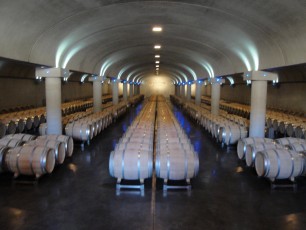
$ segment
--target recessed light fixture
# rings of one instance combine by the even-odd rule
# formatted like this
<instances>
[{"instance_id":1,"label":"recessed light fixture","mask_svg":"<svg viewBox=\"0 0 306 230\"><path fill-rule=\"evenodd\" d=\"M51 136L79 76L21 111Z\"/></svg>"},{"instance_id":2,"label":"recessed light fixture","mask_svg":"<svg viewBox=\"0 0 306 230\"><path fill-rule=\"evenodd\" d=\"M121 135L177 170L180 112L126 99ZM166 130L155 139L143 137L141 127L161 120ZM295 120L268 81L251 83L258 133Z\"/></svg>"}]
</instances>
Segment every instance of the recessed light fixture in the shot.
<instances>
[{"instance_id":1,"label":"recessed light fixture","mask_svg":"<svg viewBox=\"0 0 306 230\"><path fill-rule=\"evenodd\" d=\"M155 61L156 64L159 64L161 62L159 61Z\"/></svg>"},{"instance_id":2,"label":"recessed light fixture","mask_svg":"<svg viewBox=\"0 0 306 230\"><path fill-rule=\"evenodd\" d=\"M159 65L156 65L156 68L159 68Z\"/></svg>"},{"instance_id":3,"label":"recessed light fixture","mask_svg":"<svg viewBox=\"0 0 306 230\"><path fill-rule=\"evenodd\" d=\"M155 58L160 58L160 55L155 55Z\"/></svg>"},{"instance_id":4,"label":"recessed light fixture","mask_svg":"<svg viewBox=\"0 0 306 230\"><path fill-rule=\"evenodd\" d=\"M161 45L156 45L155 44L154 49L161 49Z\"/></svg>"},{"instance_id":5,"label":"recessed light fixture","mask_svg":"<svg viewBox=\"0 0 306 230\"><path fill-rule=\"evenodd\" d=\"M154 26L152 29L153 32L161 32L163 30L161 26Z\"/></svg>"}]
</instances>

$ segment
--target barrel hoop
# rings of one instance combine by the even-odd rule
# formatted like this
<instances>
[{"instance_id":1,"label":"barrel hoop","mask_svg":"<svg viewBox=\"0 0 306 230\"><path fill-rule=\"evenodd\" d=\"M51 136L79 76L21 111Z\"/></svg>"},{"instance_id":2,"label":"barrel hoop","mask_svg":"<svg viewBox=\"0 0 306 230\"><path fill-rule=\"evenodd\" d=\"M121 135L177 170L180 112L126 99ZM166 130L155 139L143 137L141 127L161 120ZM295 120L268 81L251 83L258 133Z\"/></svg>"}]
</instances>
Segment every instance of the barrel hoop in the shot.
<instances>
[{"instance_id":1,"label":"barrel hoop","mask_svg":"<svg viewBox=\"0 0 306 230\"><path fill-rule=\"evenodd\" d=\"M167 177L169 180L170 176L170 153L168 148L167 155Z\"/></svg>"},{"instance_id":2,"label":"barrel hoop","mask_svg":"<svg viewBox=\"0 0 306 230\"><path fill-rule=\"evenodd\" d=\"M294 157L290 151L287 152L290 154L291 158L292 168L291 173L291 177L293 175L294 171Z\"/></svg>"},{"instance_id":3,"label":"barrel hoop","mask_svg":"<svg viewBox=\"0 0 306 230\"><path fill-rule=\"evenodd\" d=\"M273 149L273 150L277 156L278 169L277 173L275 177L277 177L279 175L280 171L280 160L279 155L277 151L278 150Z\"/></svg>"},{"instance_id":4,"label":"barrel hoop","mask_svg":"<svg viewBox=\"0 0 306 230\"><path fill-rule=\"evenodd\" d=\"M47 157L48 151L44 151L44 153L45 154L41 155L40 159L40 163L41 171L44 172L46 171L44 167L44 165L46 165L47 164L46 159L47 161ZM46 150L45 148L44 150Z\"/></svg>"},{"instance_id":5,"label":"barrel hoop","mask_svg":"<svg viewBox=\"0 0 306 230\"><path fill-rule=\"evenodd\" d=\"M138 169L138 177L140 180L140 159L141 155L140 152L140 148L138 151L137 167Z\"/></svg>"},{"instance_id":6,"label":"barrel hoop","mask_svg":"<svg viewBox=\"0 0 306 230\"><path fill-rule=\"evenodd\" d=\"M228 126L230 131L230 135L228 143L228 146L230 144L232 136L232 132L230 124L229 126Z\"/></svg>"},{"instance_id":7,"label":"barrel hoop","mask_svg":"<svg viewBox=\"0 0 306 230\"><path fill-rule=\"evenodd\" d=\"M261 152L264 156L265 157L264 162L265 167L266 171L264 175L265 176L269 174L271 165L270 166L270 161L266 152Z\"/></svg>"},{"instance_id":8,"label":"barrel hoop","mask_svg":"<svg viewBox=\"0 0 306 230\"><path fill-rule=\"evenodd\" d=\"M33 167L33 159L34 151L36 150L37 146L34 146L31 153L30 158L30 165L31 171L34 175L35 173Z\"/></svg>"},{"instance_id":9,"label":"barrel hoop","mask_svg":"<svg viewBox=\"0 0 306 230\"><path fill-rule=\"evenodd\" d=\"M124 164L125 154L125 150L123 150L122 153L122 164L121 162L122 170L122 178L124 178Z\"/></svg>"},{"instance_id":10,"label":"barrel hoop","mask_svg":"<svg viewBox=\"0 0 306 230\"><path fill-rule=\"evenodd\" d=\"M185 177L183 178L187 178L188 174L188 162L187 153L186 152L188 151L184 150L185 158Z\"/></svg>"}]
</instances>

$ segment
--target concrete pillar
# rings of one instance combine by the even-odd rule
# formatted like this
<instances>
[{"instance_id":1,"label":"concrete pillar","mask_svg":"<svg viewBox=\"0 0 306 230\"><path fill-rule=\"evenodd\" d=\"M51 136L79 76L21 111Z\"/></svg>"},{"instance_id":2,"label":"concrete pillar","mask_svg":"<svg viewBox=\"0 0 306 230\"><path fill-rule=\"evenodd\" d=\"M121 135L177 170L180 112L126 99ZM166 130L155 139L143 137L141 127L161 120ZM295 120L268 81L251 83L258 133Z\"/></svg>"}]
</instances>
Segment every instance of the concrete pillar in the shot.
<instances>
[{"instance_id":1,"label":"concrete pillar","mask_svg":"<svg viewBox=\"0 0 306 230\"><path fill-rule=\"evenodd\" d=\"M58 68L46 68L42 69L37 67L36 72L36 76L45 77L46 102L47 124L47 134L55 134L59 135L62 134L62 123L61 100L61 78L65 77L69 77L69 70Z\"/></svg>"},{"instance_id":2,"label":"concrete pillar","mask_svg":"<svg viewBox=\"0 0 306 230\"><path fill-rule=\"evenodd\" d=\"M265 119L266 111L267 89L267 81L278 80L278 75L274 73L261 71L252 71L244 73L244 80L252 81L251 92L251 105L250 124L249 137L265 137Z\"/></svg>"},{"instance_id":3,"label":"concrete pillar","mask_svg":"<svg viewBox=\"0 0 306 230\"><path fill-rule=\"evenodd\" d=\"M102 76L96 76L98 77L92 77L88 80L93 82L93 105L94 113L100 112L102 109Z\"/></svg>"},{"instance_id":4,"label":"concrete pillar","mask_svg":"<svg viewBox=\"0 0 306 230\"><path fill-rule=\"evenodd\" d=\"M212 85L212 89L211 104L211 113L215 115L219 115L219 107L220 97L220 93L221 85L217 83L213 83Z\"/></svg>"},{"instance_id":5,"label":"concrete pillar","mask_svg":"<svg viewBox=\"0 0 306 230\"><path fill-rule=\"evenodd\" d=\"M123 82L123 97L124 101L127 101L128 97L127 92L127 88L128 84L125 82Z\"/></svg>"},{"instance_id":6,"label":"concrete pillar","mask_svg":"<svg viewBox=\"0 0 306 230\"><path fill-rule=\"evenodd\" d=\"M267 81L252 81L251 92L251 104L250 125L250 131L249 136L252 137L264 137L265 135L265 119L266 111L267 89Z\"/></svg>"},{"instance_id":7,"label":"concrete pillar","mask_svg":"<svg viewBox=\"0 0 306 230\"><path fill-rule=\"evenodd\" d=\"M132 83L130 83L129 92L130 98L133 97L134 93L134 84Z\"/></svg>"},{"instance_id":8,"label":"concrete pillar","mask_svg":"<svg viewBox=\"0 0 306 230\"><path fill-rule=\"evenodd\" d=\"M184 100L186 96L185 91L185 84L181 85L181 96Z\"/></svg>"},{"instance_id":9,"label":"concrete pillar","mask_svg":"<svg viewBox=\"0 0 306 230\"><path fill-rule=\"evenodd\" d=\"M136 96L138 93L138 85L136 83L134 86L134 94L132 94Z\"/></svg>"},{"instance_id":10,"label":"concrete pillar","mask_svg":"<svg viewBox=\"0 0 306 230\"><path fill-rule=\"evenodd\" d=\"M191 83L188 83L187 86L187 100L190 101L191 99Z\"/></svg>"},{"instance_id":11,"label":"concrete pillar","mask_svg":"<svg viewBox=\"0 0 306 230\"><path fill-rule=\"evenodd\" d=\"M200 81L196 81L196 86L195 99L195 103L196 105L200 105L201 103L201 96L202 82Z\"/></svg>"},{"instance_id":12,"label":"concrete pillar","mask_svg":"<svg viewBox=\"0 0 306 230\"><path fill-rule=\"evenodd\" d=\"M47 134L62 134L62 122L61 101L61 78L46 77L45 82L46 98L46 102L47 124Z\"/></svg>"},{"instance_id":13,"label":"concrete pillar","mask_svg":"<svg viewBox=\"0 0 306 230\"><path fill-rule=\"evenodd\" d=\"M219 106L220 98L221 88L221 84L225 82L225 80L220 78L212 78L211 80L210 78L212 88L211 99L211 113L215 115L219 115Z\"/></svg>"},{"instance_id":14,"label":"concrete pillar","mask_svg":"<svg viewBox=\"0 0 306 230\"><path fill-rule=\"evenodd\" d=\"M114 81L113 79L111 83L112 85L112 97L113 105L117 105L119 101L118 86L118 80L114 79Z\"/></svg>"}]
</instances>

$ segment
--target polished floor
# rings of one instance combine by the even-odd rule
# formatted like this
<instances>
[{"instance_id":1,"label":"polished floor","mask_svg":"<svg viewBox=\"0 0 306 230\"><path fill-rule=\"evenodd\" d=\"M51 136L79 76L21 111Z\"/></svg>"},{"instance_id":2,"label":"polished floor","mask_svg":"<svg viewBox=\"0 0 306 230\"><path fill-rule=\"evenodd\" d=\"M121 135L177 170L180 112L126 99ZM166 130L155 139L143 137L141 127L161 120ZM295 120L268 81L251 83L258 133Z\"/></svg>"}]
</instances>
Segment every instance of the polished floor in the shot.
<instances>
[{"instance_id":1,"label":"polished floor","mask_svg":"<svg viewBox=\"0 0 306 230\"><path fill-rule=\"evenodd\" d=\"M37 185L20 183L13 180L11 174L0 174L0 229L90 229L142 229L154 229L158 230L169 229L209 229L291 229L306 229L306 180L302 177L298 182L298 188L295 192L291 189L279 189L271 191L269 182L264 179L257 178L254 170L246 168L243 162L238 161L235 149L229 150L223 149L201 128L174 107L175 115L186 131L199 154L200 162L200 173L192 182L193 189L189 194L186 190L162 192L162 181L153 179L146 181L146 188L143 196L137 191L126 191L116 194L115 186L116 180L108 174L108 159L111 151L140 109L142 105L139 105L107 129L87 146L83 152L76 146L73 158L67 160L50 175L44 176Z\"/></svg>"}]
</instances>

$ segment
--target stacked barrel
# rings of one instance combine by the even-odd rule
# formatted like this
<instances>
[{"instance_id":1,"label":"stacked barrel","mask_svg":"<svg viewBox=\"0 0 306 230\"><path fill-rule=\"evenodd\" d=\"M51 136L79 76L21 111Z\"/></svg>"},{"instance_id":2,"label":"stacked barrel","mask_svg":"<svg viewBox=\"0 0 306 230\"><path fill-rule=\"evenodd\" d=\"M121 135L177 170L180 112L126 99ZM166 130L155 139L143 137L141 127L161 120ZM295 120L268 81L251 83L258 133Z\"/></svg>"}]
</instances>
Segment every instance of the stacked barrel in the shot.
<instances>
[{"instance_id":1,"label":"stacked barrel","mask_svg":"<svg viewBox=\"0 0 306 230\"><path fill-rule=\"evenodd\" d=\"M284 111L279 109L268 108L266 112L266 126L269 130L269 128L273 128L275 132L281 136L286 136L306 139L306 121L305 116L288 111ZM222 99L220 102L220 109L227 111L229 113L238 115L246 118L250 118L250 106L242 104L224 101ZM209 104L211 100L210 97L202 96L202 102Z\"/></svg>"},{"instance_id":2,"label":"stacked barrel","mask_svg":"<svg viewBox=\"0 0 306 230\"><path fill-rule=\"evenodd\" d=\"M26 132L32 129L36 129L42 124L46 122L46 107L38 107L40 108L30 109L10 113L2 114L0 116L0 138L6 134L10 134L21 133ZM71 102L62 104L62 112L63 116L64 116L80 111L84 111L88 108L92 106L92 101L75 101Z\"/></svg>"},{"instance_id":3,"label":"stacked barrel","mask_svg":"<svg viewBox=\"0 0 306 230\"><path fill-rule=\"evenodd\" d=\"M215 115L211 114L210 110L210 106L205 104L201 106L197 105L190 102L180 102L184 104L183 105L184 110L189 116L193 118L207 130L212 136L214 138L219 142L226 145L232 145L237 144L239 139L247 137L248 134L249 122L246 118L232 114L228 114L225 110L220 110L220 115ZM171 95L171 100L175 103L179 100L177 96Z\"/></svg>"},{"instance_id":4,"label":"stacked barrel","mask_svg":"<svg viewBox=\"0 0 306 230\"><path fill-rule=\"evenodd\" d=\"M71 137L60 135L35 136L27 134L14 134L12 135L7 135L0 139L0 172L6 172L6 171L14 173L15 177L22 175L34 176L38 178L43 175L53 171L55 166L63 163L66 157L71 157L73 152L73 141Z\"/></svg>"},{"instance_id":5,"label":"stacked barrel","mask_svg":"<svg viewBox=\"0 0 306 230\"><path fill-rule=\"evenodd\" d=\"M157 113L156 124L157 128L156 137L156 176L165 180L184 180L188 181L197 175L199 168L199 163L198 154L194 150L192 145L189 139L177 121L169 107L162 97L158 102L157 109Z\"/></svg>"},{"instance_id":6,"label":"stacked barrel","mask_svg":"<svg viewBox=\"0 0 306 230\"><path fill-rule=\"evenodd\" d=\"M294 138L282 138L274 140L272 139L251 137L253 138L246 138L239 140L238 144L237 149L238 158L246 161L247 166L251 167L255 167L258 176L263 177L269 178L271 181L275 181L277 179L289 179L292 181L294 181L296 177L306 175L306 142L304 139Z\"/></svg>"},{"instance_id":7,"label":"stacked barrel","mask_svg":"<svg viewBox=\"0 0 306 230\"><path fill-rule=\"evenodd\" d=\"M144 107L140 113L127 130L116 146L114 151L111 152L109 162L109 169L110 175L121 180L121 179L130 180L142 180L152 177L153 167L153 148L154 128L155 120L156 100L150 100Z\"/></svg>"}]
</instances>

